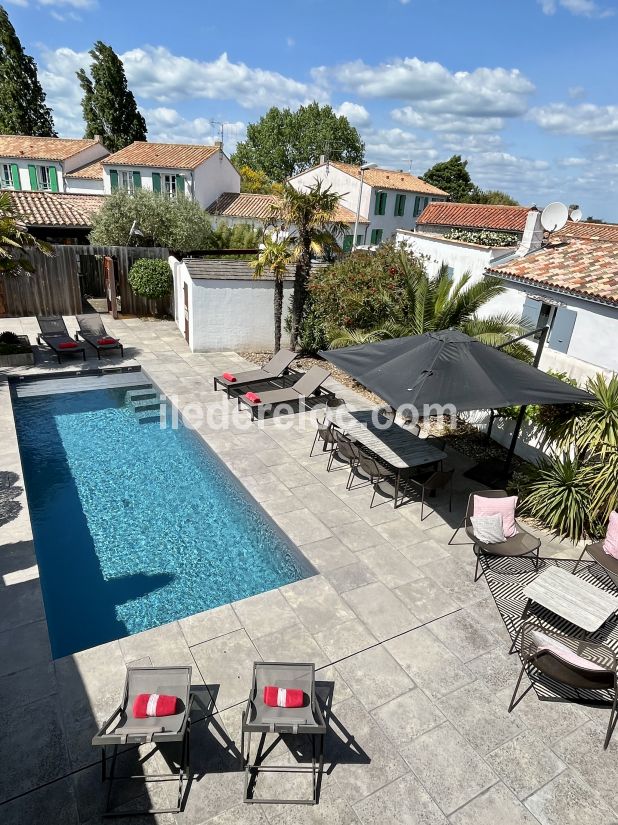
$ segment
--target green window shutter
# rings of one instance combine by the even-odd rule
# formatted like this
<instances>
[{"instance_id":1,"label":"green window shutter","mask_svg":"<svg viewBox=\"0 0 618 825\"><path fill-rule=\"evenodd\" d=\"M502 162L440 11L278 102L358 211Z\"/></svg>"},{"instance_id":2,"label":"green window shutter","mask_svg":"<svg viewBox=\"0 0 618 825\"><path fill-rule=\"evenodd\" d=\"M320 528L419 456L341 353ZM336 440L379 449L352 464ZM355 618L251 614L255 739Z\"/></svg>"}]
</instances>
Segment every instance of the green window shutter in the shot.
<instances>
[{"instance_id":1,"label":"green window shutter","mask_svg":"<svg viewBox=\"0 0 618 825\"><path fill-rule=\"evenodd\" d=\"M386 210L387 194L386 192L377 192L375 202L375 215L384 215Z\"/></svg>"},{"instance_id":2,"label":"green window shutter","mask_svg":"<svg viewBox=\"0 0 618 825\"><path fill-rule=\"evenodd\" d=\"M176 174L175 178L176 180L176 192L184 195L185 191L185 179L184 175Z\"/></svg>"},{"instance_id":3,"label":"green window shutter","mask_svg":"<svg viewBox=\"0 0 618 825\"><path fill-rule=\"evenodd\" d=\"M109 171L111 191L116 191L118 188L118 171L113 169Z\"/></svg>"},{"instance_id":4,"label":"green window shutter","mask_svg":"<svg viewBox=\"0 0 618 825\"><path fill-rule=\"evenodd\" d=\"M152 187L154 192L161 193L161 174L157 172L152 172Z\"/></svg>"},{"instance_id":5,"label":"green window shutter","mask_svg":"<svg viewBox=\"0 0 618 825\"><path fill-rule=\"evenodd\" d=\"M11 172L13 187L17 191L21 190L21 186L19 170L17 164L11 164Z\"/></svg>"},{"instance_id":6,"label":"green window shutter","mask_svg":"<svg viewBox=\"0 0 618 825\"><path fill-rule=\"evenodd\" d=\"M378 245L381 241L383 233L383 229L374 229L371 233L371 237L370 241L371 245Z\"/></svg>"},{"instance_id":7,"label":"green window shutter","mask_svg":"<svg viewBox=\"0 0 618 825\"><path fill-rule=\"evenodd\" d=\"M59 191L57 170L55 166L48 167L49 171L50 187L52 192L57 192Z\"/></svg>"},{"instance_id":8,"label":"green window shutter","mask_svg":"<svg viewBox=\"0 0 618 825\"><path fill-rule=\"evenodd\" d=\"M363 237L362 234L358 234L357 236L356 243L357 246L361 245L363 241Z\"/></svg>"},{"instance_id":9,"label":"green window shutter","mask_svg":"<svg viewBox=\"0 0 618 825\"><path fill-rule=\"evenodd\" d=\"M39 187L38 186L38 181L36 167L33 165L28 165L29 176L31 189L33 191L37 191Z\"/></svg>"},{"instance_id":10,"label":"green window shutter","mask_svg":"<svg viewBox=\"0 0 618 825\"><path fill-rule=\"evenodd\" d=\"M394 216L400 217L404 215L405 211L406 196L403 194L397 194L396 196Z\"/></svg>"},{"instance_id":11,"label":"green window shutter","mask_svg":"<svg viewBox=\"0 0 618 825\"><path fill-rule=\"evenodd\" d=\"M140 189L142 185L141 178L141 173L138 171L133 171L132 175L133 179L133 185L134 189Z\"/></svg>"},{"instance_id":12,"label":"green window shutter","mask_svg":"<svg viewBox=\"0 0 618 825\"><path fill-rule=\"evenodd\" d=\"M343 243L342 247L344 252L350 252L352 248L353 244L353 235L348 234L343 237Z\"/></svg>"}]
</instances>

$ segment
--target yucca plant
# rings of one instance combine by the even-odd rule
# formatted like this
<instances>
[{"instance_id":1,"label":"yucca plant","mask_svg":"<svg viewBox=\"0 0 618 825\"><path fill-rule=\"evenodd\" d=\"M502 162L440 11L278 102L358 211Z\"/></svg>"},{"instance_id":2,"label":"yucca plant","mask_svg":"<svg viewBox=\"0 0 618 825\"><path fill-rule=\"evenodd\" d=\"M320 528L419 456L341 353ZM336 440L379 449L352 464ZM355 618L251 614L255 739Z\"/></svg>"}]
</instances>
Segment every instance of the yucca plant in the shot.
<instances>
[{"instance_id":1,"label":"yucca plant","mask_svg":"<svg viewBox=\"0 0 618 825\"><path fill-rule=\"evenodd\" d=\"M576 542L597 531L591 516L592 493L591 489L595 471L591 466L568 454L564 454L556 458L544 459L530 471L530 478L525 486L526 492L521 501L522 511L536 519L557 533Z\"/></svg>"},{"instance_id":2,"label":"yucca plant","mask_svg":"<svg viewBox=\"0 0 618 825\"><path fill-rule=\"evenodd\" d=\"M587 413L579 419L579 425L575 434L575 439L578 449L590 455L599 455L603 458L607 452L615 451L618 446L618 377L615 373L609 380L602 373L598 373L594 378L590 378L587 383L587 390L596 397Z\"/></svg>"}]
</instances>

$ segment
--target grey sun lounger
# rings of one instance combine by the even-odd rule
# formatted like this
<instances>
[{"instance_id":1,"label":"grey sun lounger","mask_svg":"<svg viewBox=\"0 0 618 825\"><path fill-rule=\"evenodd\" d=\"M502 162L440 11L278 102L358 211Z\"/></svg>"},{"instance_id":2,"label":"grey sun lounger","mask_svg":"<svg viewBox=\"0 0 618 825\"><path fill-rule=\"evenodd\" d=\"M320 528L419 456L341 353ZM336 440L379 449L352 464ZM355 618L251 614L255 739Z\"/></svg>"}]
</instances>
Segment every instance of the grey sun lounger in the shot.
<instances>
[{"instance_id":1,"label":"grey sun lounger","mask_svg":"<svg viewBox=\"0 0 618 825\"><path fill-rule=\"evenodd\" d=\"M37 336L37 343L40 345L42 341L52 349L60 364L62 355L66 355L81 354L84 361L86 360L85 344L76 342L69 334L65 322L61 316L56 315L54 316L37 316L37 320L41 331ZM73 345L72 347L62 346L69 343Z\"/></svg>"},{"instance_id":2,"label":"grey sun lounger","mask_svg":"<svg viewBox=\"0 0 618 825\"><path fill-rule=\"evenodd\" d=\"M320 776L323 769L324 738L327 730L325 720L316 698L315 681L315 665L311 663L269 662L254 662L251 692L242 716L241 731L241 766L245 773L245 784L244 801L249 803L308 804L317 804ZM308 799L255 798L251 787L257 783L259 772L275 772L312 773L312 798ZM311 740L311 763L304 766L262 764L265 739L268 733L280 736L308 736ZM270 707L264 703L264 687L269 685L287 689L298 689L303 690L305 701L303 707L295 708ZM260 741L252 763L251 738L253 733L258 734Z\"/></svg>"},{"instance_id":3,"label":"grey sun lounger","mask_svg":"<svg viewBox=\"0 0 618 825\"><path fill-rule=\"evenodd\" d=\"M246 387L258 382L270 380L284 376L293 360L297 357L295 353L285 349L281 349L261 368L257 368L253 370L241 372L237 374L233 373L236 379L235 381L231 381L223 377L223 375L215 376L213 380L213 384L215 392L220 387L225 388L229 398L230 396L230 390L234 388L239 388Z\"/></svg>"},{"instance_id":4,"label":"grey sun lounger","mask_svg":"<svg viewBox=\"0 0 618 825\"><path fill-rule=\"evenodd\" d=\"M325 370L314 366L291 386L286 388L257 393L260 399L258 402L252 401L245 395L239 396L237 400L239 409L241 404L247 406L251 413L251 419L254 420L257 412L280 405L297 403L321 394L334 398L334 393L322 387L323 382L327 380L331 374Z\"/></svg>"},{"instance_id":5,"label":"grey sun lounger","mask_svg":"<svg viewBox=\"0 0 618 825\"><path fill-rule=\"evenodd\" d=\"M192 698L190 690L192 670L190 666L160 667L138 667L128 666L121 703L92 739L93 746L102 748L102 781L109 783L106 800L106 814L110 812L111 795L114 781L134 779L142 782L175 780L178 784L177 806L158 810L137 811L131 808L127 811L113 811L111 815L118 816L127 814L178 813L182 808L183 784L189 775L190 733L190 713ZM156 748L165 745L176 745L179 749L177 764L179 769L165 774L142 774L127 776L116 776L115 771L119 746L151 744ZM134 699L139 694L160 694L177 696L180 700L177 714L161 717L135 718L132 712ZM112 747L111 761L108 769L107 747Z\"/></svg>"},{"instance_id":6,"label":"grey sun lounger","mask_svg":"<svg viewBox=\"0 0 618 825\"><path fill-rule=\"evenodd\" d=\"M101 356L101 352L105 352L110 350L119 349L121 357L124 355L123 346L119 340L108 334L102 321L98 314L90 315L77 315L76 318L79 329L76 333L76 341L80 337L96 350L99 360ZM113 339L113 343L100 343L101 340L107 338Z\"/></svg>"}]
</instances>

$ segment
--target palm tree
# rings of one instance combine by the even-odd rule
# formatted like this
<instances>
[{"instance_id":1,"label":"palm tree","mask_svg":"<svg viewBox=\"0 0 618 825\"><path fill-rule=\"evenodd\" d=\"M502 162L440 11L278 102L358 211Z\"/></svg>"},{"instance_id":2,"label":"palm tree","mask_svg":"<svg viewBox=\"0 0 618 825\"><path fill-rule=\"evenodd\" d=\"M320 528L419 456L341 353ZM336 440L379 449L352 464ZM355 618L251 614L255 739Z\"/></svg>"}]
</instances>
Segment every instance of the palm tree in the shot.
<instances>
[{"instance_id":1,"label":"palm tree","mask_svg":"<svg viewBox=\"0 0 618 825\"><path fill-rule=\"evenodd\" d=\"M339 248L336 237L344 231L344 224L332 219L341 197L329 187L323 188L320 180L307 190L299 191L288 184L284 187L280 201L274 208L274 215L283 225L294 228L296 235L293 240L296 246L296 267L292 308L290 346L293 351L296 347L307 295L312 255L321 254L328 248Z\"/></svg>"},{"instance_id":2,"label":"palm tree","mask_svg":"<svg viewBox=\"0 0 618 825\"><path fill-rule=\"evenodd\" d=\"M399 337L422 334L426 332L455 328L491 346L499 346L529 330L517 316L506 313L478 317L477 312L492 299L504 292L504 287L498 279L484 278L472 284L472 275L467 271L456 282L446 263L442 265L434 278L429 276L423 263L403 249L399 252L399 265L404 277L404 301L395 302L390 296L382 296L388 307L390 317L387 322L367 330L335 328L329 332L330 347L335 348ZM531 355L529 348L520 342L504 347L511 355L530 361Z\"/></svg>"},{"instance_id":3,"label":"palm tree","mask_svg":"<svg viewBox=\"0 0 618 825\"><path fill-rule=\"evenodd\" d=\"M51 254L51 246L39 240L29 233L20 218L15 208L9 192L1 192L0 197L0 275L7 274L17 274L23 270L32 271L33 267L28 258L18 254L28 247L34 247L46 254Z\"/></svg>"},{"instance_id":4,"label":"palm tree","mask_svg":"<svg viewBox=\"0 0 618 825\"><path fill-rule=\"evenodd\" d=\"M280 349L281 343L282 314L283 302L283 281L287 266L295 260L296 250L291 238L278 231L270 235L266 234L257 259L251 263L255 278L261 278L266 270L270 270L274 277L274 351L276 352Z\"/></svg>"}]
</instances>

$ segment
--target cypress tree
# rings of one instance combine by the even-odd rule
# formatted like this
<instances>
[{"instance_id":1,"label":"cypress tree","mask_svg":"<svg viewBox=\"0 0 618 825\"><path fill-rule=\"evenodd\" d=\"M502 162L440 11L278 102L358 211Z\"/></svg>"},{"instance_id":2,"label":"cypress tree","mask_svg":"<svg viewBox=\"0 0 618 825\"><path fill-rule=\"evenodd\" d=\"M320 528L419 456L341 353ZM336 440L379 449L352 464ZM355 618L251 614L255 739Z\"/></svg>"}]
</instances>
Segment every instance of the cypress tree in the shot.
<instances>
[{"instance_id":1,"label":"cypress tree","mask_svg":"<svg viewBox=\"0 0 618 825\"><path fill-rule=\"evenodd\" d=\"M0 6L0 134L21 134L31 136L56 136L51 109L45 105L45 94L38 79L36 62L26 54L4 7Z\"/></svg>"},{"instance_id":2,"label":"cypress tree","mask_svg":"<svg viewBox=\"0 0 618 825\"><path fill-rule=\"evenodd\" d=\"M82 108L86 126L84 137L93 138L98 134L101 138L102 142L111 152L116 152L133 142L146 140L147 129L145 121L138 109L133 93L128 89L126 76L122 62L111 47L98 40L89 53L93 61L90 70L90 76L82 69L76 73L84 93L82 100Z\"/></svg>"}]
</instances>

